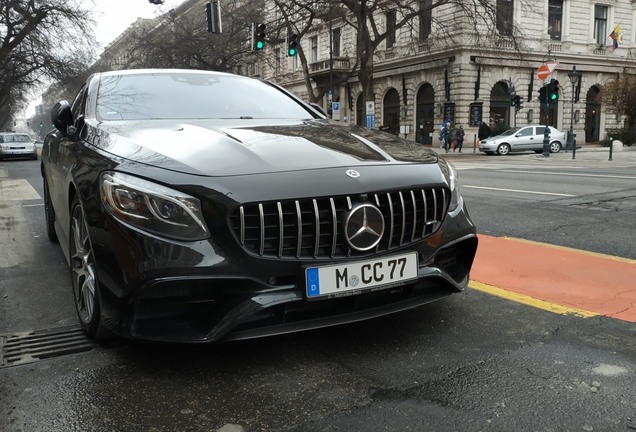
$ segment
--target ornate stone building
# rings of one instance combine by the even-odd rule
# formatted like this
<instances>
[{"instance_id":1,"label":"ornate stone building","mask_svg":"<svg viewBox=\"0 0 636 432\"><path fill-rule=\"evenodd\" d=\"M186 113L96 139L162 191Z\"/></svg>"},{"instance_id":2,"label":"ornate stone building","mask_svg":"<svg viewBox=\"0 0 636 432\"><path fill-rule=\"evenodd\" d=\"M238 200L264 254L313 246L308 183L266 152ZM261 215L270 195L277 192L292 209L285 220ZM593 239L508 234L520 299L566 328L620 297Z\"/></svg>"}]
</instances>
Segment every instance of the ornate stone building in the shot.
<instances>
[{"instance_id":1,"label":"ornate stone building","mask_svg":"<svg viewBox=\"0 0 636 432\"><path fill-rule=\"evenodd\" d=\"M475 27L471 31L459 9L449 6L422 13L411 20L410 24L392 30L392 25L401 17L394 12L383 12L378 21L391 33L374 54L374 102L372 106L375 124L395 133L403 133L410 139L429 144L438 142L439 127L444 119L464 126L467 133L466 146L471 145L479 123L483 120L497 130L516 125L548 123L566 132L572 125L578 143L599 141L605 138L609 130L622 126L622 119L596 98L603 84L636 65L635 54L636 1L628 0L548 0L537 2L518 0L493 0L495 32L475 43ZM342 20L322 20L299 40L307 59L309 74L314 86L333 88L333 101L338 102L338 120L365 125L368 111L356 73L341 82L356 62L355 32ZM285 41L269 44L264 51L254 56L260 76L278 82L301 96L308 97L299 58L286 56ZM559 100L548 105L539 103L539 90L545 83L537 77L537 68L546 62L557 64L550 78L558 80ZM267 0L270 21L276 23L281 19L272 0ZM618 48L613 49L610 33L619 29ZM573 85L568 75L574 66L581 76ZM519 95L520 109L510 105L513 94ZM432 0L421 0L420 5L430 4ZM439 23L451 22L444 30ZM327 95L322 105L329 108Z\"/></svg>"}]
</instances>

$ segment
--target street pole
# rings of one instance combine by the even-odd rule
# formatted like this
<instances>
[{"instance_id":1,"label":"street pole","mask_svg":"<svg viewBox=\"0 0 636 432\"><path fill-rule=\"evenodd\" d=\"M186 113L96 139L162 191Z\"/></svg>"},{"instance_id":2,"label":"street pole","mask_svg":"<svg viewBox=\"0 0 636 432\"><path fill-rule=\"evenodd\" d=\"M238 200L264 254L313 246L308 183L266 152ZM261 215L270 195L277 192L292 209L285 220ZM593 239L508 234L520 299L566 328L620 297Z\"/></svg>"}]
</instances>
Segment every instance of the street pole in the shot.
<instances>
[{"instance_id":1,"label":"street pole","mask_svg":"<svg viewBox=\"0 0 636 432\"><path fill-rule=\"evenodd\" d=\"M576 145L573 132L574 110L575 88L578 82L581 77L581 72L577 71L575 65L573 65L572 70L567 74L572 86L571 99L571 121L569 133L568 142L572 147L572 160L574 160L576 156Z\"/></svg>"},{"instance_id":2,"label":"street pole","mask_svg":"<svg viewBox=\"0 0 636 432\"><path fill-rule=\"evenodd\" d=\"M550 104L549 99L546 104L545 116L544 121L545 119L545 128L543 142L543 150L542 155L545 157L550 157L550 148L549 144L550 136L550 131L548 123L549 123L549 114ZM547 91L546 94L547 96Z\"/></svg>"}]
</instances>

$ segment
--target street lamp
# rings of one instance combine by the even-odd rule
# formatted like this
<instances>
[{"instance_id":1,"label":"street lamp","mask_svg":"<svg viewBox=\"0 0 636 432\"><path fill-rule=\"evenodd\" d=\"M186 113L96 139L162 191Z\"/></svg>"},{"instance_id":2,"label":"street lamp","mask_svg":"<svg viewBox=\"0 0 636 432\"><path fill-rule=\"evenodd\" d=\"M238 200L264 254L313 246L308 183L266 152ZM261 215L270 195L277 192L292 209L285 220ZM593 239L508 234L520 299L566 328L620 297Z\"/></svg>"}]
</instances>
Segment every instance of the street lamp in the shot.
<instances>
[{"instance_id":1,"label":"street lamp","mask_svg":"<svg viewBox=\"0 0 636 432\"><path fill-rule=\"evenodd\" d=\"M571 101L571 121L569 133L568 142L572 147L572 153L573 155L572 159L575 159L576 147L573 131L574 113L574 107L575 89L581 77L581 72L577 71L575 65L573 65L572 70L567 74L572 86Z\"/></svg>"}]
</instances>

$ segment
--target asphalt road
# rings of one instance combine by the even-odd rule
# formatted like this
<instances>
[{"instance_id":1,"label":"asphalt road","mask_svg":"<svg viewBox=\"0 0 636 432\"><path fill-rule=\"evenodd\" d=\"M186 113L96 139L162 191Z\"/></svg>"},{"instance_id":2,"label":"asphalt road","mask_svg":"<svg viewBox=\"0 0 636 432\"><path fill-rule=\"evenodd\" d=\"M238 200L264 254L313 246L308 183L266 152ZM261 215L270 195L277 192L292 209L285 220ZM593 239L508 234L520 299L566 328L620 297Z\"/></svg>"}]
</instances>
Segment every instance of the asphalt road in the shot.
<instances>
[{"instance_id":1,"label":"asphalt road","mask_svg":"<svg viewBox=\"0 0 636 432\"><path fill-rule=\"evenodd\" d=\"M636 429L636 324L601 316L588 318L557 314L470 289L463 293L413 311L357 324L287 336L202 347L142 344L122 342L106 348L68 342L80 352L43 359L22 358L23 364L0 367L0 431L212 431L217 430L284 431L628 431ZM527 155L456 160L464 195L481 234L516 237L635 259L634 165L606 166L596 163L558 166L554 159L539 166ZM5 345L16 338L28 342L27 333L43 342L52 329L60 329L58 354L64 353L64 343L74 338L75 320L66 265L59 247L45 237L38 162L0 162L0 334Z\"/></svg>"}]
</instances>

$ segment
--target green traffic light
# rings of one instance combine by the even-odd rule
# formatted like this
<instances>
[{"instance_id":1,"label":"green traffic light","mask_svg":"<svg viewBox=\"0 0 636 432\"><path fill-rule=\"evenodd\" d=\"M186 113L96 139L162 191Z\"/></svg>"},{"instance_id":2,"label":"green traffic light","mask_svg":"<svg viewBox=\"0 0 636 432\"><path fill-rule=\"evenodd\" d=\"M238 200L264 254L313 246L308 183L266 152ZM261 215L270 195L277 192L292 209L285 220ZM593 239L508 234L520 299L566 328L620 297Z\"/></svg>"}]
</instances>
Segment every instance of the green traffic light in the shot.
<instances>
[{"instance_id":1,"label":"green traffic light","mask_svg":"<svg viewBox=\"0 0 636 432\"><path fill-rule=\"evenodd\" d=\"M556 93L552 93L550 96L550 100L552 100L553 101L558 99L558 95Z\"/></svg>"},{"instance_id":2,"label":"green traffic light","mask_svg":"<svg viewBox=\"0 0 636 432\"><path fill-rule=\"evenodd\" d=\"M259 50L263 49L265 45L264 41L257 41L256 44L256 49Z\"/></svg>"},{"instance_id":3,"label":"green traffic light","mask_svg":"<svg viewBox=\"0 0 636 432\"><path fill-rule=\"evenodd\" d=\"M297 52L296 49L292 48L290 48L288 53L290 57L291 56L295 56Z\"/></svg>"}]
</instances>

